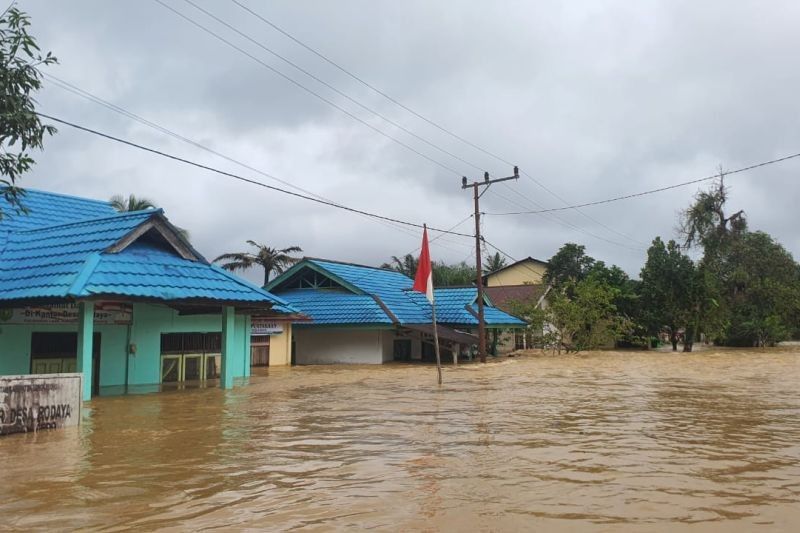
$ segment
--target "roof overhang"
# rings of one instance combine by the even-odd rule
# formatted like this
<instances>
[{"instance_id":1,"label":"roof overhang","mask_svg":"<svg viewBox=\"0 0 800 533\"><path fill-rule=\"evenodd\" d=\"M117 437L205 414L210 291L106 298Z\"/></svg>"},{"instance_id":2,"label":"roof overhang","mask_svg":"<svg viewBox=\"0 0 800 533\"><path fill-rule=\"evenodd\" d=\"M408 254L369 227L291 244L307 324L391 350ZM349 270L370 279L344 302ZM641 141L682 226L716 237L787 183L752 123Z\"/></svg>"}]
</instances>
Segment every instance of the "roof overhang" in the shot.
<instances>
[{"instance_id":1,"label":"roof overhang","mask_svg":"<svg viewBox=\"0 0 800 533\"><path fill-rule=\"evenodd\" d=\"M437 323L437 328L438 338L461 344L469 345L478 344L478 336L456 330L449 327ZM404 329L433 335L434 333L432 324L413 324L400 326L401 331Z\"/></svg>"}]
</instances>

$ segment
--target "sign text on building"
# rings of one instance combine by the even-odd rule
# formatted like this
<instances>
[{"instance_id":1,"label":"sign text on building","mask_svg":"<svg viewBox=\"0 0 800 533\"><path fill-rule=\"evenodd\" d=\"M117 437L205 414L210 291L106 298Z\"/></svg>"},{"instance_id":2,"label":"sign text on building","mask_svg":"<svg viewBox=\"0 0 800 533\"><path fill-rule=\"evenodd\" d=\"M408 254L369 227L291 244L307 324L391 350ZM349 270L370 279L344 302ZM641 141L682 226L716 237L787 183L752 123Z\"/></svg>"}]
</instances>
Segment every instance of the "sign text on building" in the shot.
<instances>
[{"instance_id":1,"label":"sign text on building","mask_svg":"<svg viewBox=\"0 0 800 533\"><path fill-rule=\"evenodd\" d=\"M82 378L81 373L59 374L0 376L0 435L23 432L31 432L47 429L53 429L78 425L80 421Z\"/></svg>"}]
</instances>

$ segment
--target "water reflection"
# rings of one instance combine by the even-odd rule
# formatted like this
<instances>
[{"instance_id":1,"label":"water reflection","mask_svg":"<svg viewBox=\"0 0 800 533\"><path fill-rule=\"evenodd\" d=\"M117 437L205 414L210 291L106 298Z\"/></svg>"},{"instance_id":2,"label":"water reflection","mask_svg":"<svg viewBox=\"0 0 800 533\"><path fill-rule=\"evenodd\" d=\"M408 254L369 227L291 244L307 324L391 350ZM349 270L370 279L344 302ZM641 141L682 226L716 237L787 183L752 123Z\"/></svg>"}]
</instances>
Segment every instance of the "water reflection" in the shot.
<instances>
[{"instance_id":1,"label":"water reflection","mask_svg":"<svg viewBox=\"0 0 800 533\"><path fill-rule=\"evenodd\" d=\"M520 359L482 367L464 366L446 371L444 387L438 389L430 366L278 368L235 390L201 389L92 400L87 424L62 431L12 436L0 440L1 480L6 490L0 506L5 528L197 529L206 527L328 530L332 529L517 530L538 527L549 530L654 530L693 528L748 531L760 525L789 530L800 518L800 350L785 349L768 351L719 351L688 355L613 353Z\"/></svg>"}]
</instances>

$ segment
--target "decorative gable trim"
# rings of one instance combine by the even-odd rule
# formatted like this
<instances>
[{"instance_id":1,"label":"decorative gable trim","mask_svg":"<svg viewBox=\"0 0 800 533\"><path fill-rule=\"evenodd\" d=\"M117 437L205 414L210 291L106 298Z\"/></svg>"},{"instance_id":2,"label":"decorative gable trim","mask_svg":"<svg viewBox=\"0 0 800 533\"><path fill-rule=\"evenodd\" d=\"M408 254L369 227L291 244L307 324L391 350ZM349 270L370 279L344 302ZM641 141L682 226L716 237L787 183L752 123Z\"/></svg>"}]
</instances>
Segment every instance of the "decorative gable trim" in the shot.
<instances>
[{"instance_id":1,"label":"decorative gable trim","mask_svg":"<svg viewBox=\"0 0 800 533\"><path fill-rule=\"evenodd\" d=\"M272 292L277 290L293 277L304 269L307 268L330 279L344 288L355 294L364 295L367 293L340 277L330 272L324 268L306 259L303 259L288 270L268 283L264 288L267 291Z\"/></svg>"},{"instance_id":2,"label":"decorative gable trim","mask_svg":"<svg viewBox=\"0 0 800 533\"><path fill-rule=\"evenodd\" d=\"M153 216L137 227L132 231L123 237L113 245L104 250L104 253L119 253L135 242L149 231L153 230L160 234L179 256L187 260L204 262L202 256L196 252L172 225L160 213L156 212Z\"/></svg>"}]
</instances>

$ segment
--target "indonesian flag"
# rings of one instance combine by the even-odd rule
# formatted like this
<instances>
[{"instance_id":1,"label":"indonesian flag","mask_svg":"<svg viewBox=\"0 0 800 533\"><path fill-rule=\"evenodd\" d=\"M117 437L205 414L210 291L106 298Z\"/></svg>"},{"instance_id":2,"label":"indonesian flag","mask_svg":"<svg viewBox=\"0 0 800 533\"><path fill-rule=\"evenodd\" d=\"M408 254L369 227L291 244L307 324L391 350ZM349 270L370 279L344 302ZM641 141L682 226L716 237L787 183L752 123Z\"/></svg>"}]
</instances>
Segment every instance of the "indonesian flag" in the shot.
<instances>
[{"instance_id":1,"label":"indonesian flag","mask_svg":"<svg viewBox=\"0 0 800 533\"><path fill-rule=\"evenodd\" d=\"M434 302L434 293L432 277L432 267L429 250L427 228L424 227L422 244L413 290L424 293L431 304Z\"/></svg>"}]
</instances>

